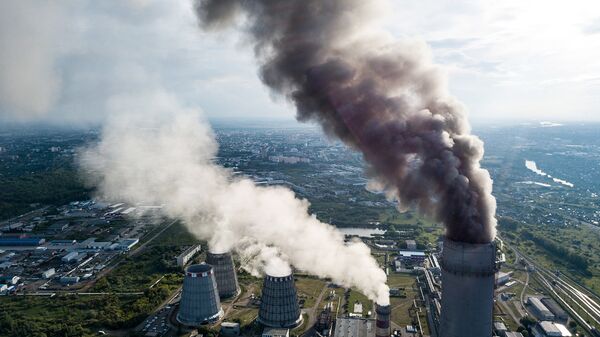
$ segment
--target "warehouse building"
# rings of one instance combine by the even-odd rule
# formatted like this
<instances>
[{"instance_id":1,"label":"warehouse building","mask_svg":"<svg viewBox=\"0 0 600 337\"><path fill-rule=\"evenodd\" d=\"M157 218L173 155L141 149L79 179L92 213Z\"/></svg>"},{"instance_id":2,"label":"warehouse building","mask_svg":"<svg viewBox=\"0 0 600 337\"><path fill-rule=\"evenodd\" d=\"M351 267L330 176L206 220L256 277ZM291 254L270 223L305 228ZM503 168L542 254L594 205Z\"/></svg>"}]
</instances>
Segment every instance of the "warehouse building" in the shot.
<instances>
[{"instance_id":1,"label":"warehouse building","mask_svg":"<svg viewBox=\"0 0 600 337\"><path fill-rule=\"evenodd\" d=\"M376 321L373 319L359 318L349 317L347 318L338 318L335 325L334 337L375 337L376 333Z\"/></svg>"},{"instance_id":2,"label":"warehouse building","mask_svg":"<svg viewBox=\"0 0 600 337\"><path fill-rule=\"evenodd\" d=\"M565 326L561 324L548 321L541 321L535 325L532 331L534 337L571 337L572 335Z\"/></svg>"},{"instance_id":3,"label":"warehouse building","mask_svg":"<svg viewBox=\"0 0 600 337\"><path fill-rule=\"evenodd\" d=\"M186 265L192 258L195 254L201 251L201 245L197 244L199 245L194 245L190 247L176 257L176 262L178 266L182 267Z\"/></svg>"},{"instance_id":4,"label":"warehouse building","mask_svg":"<svg viewBox=\"0 0 600 337\"><path fill-rule=\"evenodd\" d=\"M528 303L533 313L539 320L546 321L551 321L555 319L555 317L553 313L543 304L539 298L535 297L528 297L527 302Z\"/></svg>"}]
</instances>

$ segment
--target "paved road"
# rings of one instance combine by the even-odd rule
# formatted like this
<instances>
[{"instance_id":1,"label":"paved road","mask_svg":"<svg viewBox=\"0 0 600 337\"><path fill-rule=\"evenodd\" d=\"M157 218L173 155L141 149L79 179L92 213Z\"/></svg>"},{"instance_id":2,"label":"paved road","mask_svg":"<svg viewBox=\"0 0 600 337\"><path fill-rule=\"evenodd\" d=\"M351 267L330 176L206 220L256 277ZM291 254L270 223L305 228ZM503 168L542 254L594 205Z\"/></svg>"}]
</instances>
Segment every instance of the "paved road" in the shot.
<instances>
[{"instance_id":1,"label":"paved road","mask_svg":"<svg viewBox=\"0 0 600 337\"><path fill-rule=\"evenodd\" d=\"M328 289L328 284L325 284L322 289L318 297L315 302L314 306L305 311L308 315L308 320L307 325L308 329L301 335L304 337L314 336L316 331L315 331L314 327L317 317L320 312L320 304L324 295Z\"/></svg>"}]
</instances>

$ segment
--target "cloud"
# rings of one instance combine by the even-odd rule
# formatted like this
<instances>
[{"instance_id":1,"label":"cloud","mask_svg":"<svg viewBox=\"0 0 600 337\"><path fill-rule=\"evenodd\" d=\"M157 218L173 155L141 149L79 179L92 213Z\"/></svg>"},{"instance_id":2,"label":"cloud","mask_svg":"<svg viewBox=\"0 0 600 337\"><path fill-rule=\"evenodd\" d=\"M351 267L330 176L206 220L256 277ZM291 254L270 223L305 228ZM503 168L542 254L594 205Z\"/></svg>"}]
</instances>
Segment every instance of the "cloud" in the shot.
<instances>
[{"instance_id":1,"label":"cloud","mask_svg":"<svg viewBox=\"0 0 600 337\"><path fill-rule=\"evenodd\" d=\"M64 25L67 21L61 6L54 2L43 2L25 0L21 1L0 1L0 118L8 116L24 120L39 117L49 110L56 101L60 92L61 80L55 63L61 52L61 37Z\"/></svg>"}]
</instances>

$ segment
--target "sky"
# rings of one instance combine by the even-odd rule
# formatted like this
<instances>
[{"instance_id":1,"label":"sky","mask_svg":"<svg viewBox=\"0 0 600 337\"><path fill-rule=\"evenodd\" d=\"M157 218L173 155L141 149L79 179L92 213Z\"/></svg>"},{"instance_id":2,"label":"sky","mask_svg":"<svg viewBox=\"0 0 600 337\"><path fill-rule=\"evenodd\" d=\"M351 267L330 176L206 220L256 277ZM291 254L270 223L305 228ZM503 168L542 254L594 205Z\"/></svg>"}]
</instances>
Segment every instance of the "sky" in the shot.
<instances>
[{"instance_id":1,"label":"sky","mask_svg":"<svg viewBox=\"0 0 600 337\"><path fill-rule=\"evenodd\" d=\"M290 104L272 95L260 82L251 48L236 29L214 33L200 31L193 13L191 1L144 0L110 1L74 1L48 2L28 0L0 1L0 122L42 122L88 124L103 122L112 96L159 86L177 97L183 104L200 109L212 120L228 120L293 119L294 111ZM422 39L430 45L433 57L447 72L450 91L467 106L471 120L478 122L507 120L558 121L600 121L600 2L592 0L551 1L533 0L524 1L444 0L389 0L388 17L381 17L381 24L398 39Z\"/></svg>"}]
</instances>

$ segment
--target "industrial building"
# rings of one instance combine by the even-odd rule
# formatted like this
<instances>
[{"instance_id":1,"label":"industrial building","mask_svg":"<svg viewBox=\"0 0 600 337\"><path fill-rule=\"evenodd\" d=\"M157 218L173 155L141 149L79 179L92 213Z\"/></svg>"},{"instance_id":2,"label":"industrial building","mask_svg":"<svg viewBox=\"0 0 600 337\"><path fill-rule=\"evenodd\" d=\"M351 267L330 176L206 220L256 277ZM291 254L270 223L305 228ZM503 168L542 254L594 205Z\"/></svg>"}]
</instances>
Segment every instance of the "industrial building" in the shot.
<instances>
[{"instance_id":1,"label":"industrial building","mask_svg":"<svg viewBox=\"0 0 600 337\"><path fill-rule=\"evenodd\" d=\"M76 276L64 276L60 278L60 283L64 285L68 285L77 283L80 281L80 277Z\"/></svg>"},{"instance_id":2,"label":"industrial building","mask_svg":"<svg viewBox=\"0 0 600 337\"><path fill-rule=\"evenodd\" d=\"M426 254L424 252L420 251L414 251L410 250L412 251L399 251L398 256L398 260L399 258L400 262L406 265L422 265L424 262L426 258Z\"/></svg>"},{"instance_id":3,"label":"industrial building","mask_svg":"<svg viewBox=\"0 0 600 337\"><path fill-rule=\"evenodd\" d=\"M50 278L56 274L55 268L50 268L42 273L42 277L45 279L49 279Z\"/></svg>"},{"instance_id":4,"label":"industrial building","mask_svg":"<svg viewBox=\"0 0 600 337\"><path fill-rule=\"evenodd\" d=\"M523 337L523 335L519 332L514 332L508 331L504 333L505 334L501 336L503 337Z\"/></svg>"},{"instance_id":5,"label":"industrial building","mask_svg":"<svg viewBox=\"0 0 600 337\"><path fill-rule=\"evenodd\" d=\"M46 239L39 238L20 236L16 237L12 236L4 237L0 237L0 246L38 246L44 243Z\"/></svg>"},{"instance_id":6,"label":"industrial building","mask_svg":"<svg viewBox=\"0 0 600 337\"><path fill-rule=\"evenodd\" d=\"M569 318L568 314L551 298L545 297L540 299L543 304L550 310L555 317L554 321L557 322L562 323L566 323Z\"/></svg>"},{"instance_id":7,"label":"industrial building","mask_svg":"<svg viewBox=\"0 0 600 337\"><path fill-rule=\"evenodd\" d=\"M222 336L233 337L235 336L239 336L240 332L240 324L236 322L223 322L221 325L220 332Z\"/></svg>"},{"instance_id":8,"label":"industrial building","mask_svg":"<svg viewBox=\"0 0 600 337\"><path fill-rule=\"evenodd\" d=\"M469 336L488 337L492 336L492 328L496 264L496 246L492 243L476 244L453 241L445 237L441 259L442 275L442 290L440 326L440 336L449 337L458 337Z\"/></svg>"},{"instance_id":9,"label":"industrial building","mask_svg":"<svg viewBox=\"0 0 600 337\"><path fill-rule=\"evenodd\" d=\"M233 297L239 294L240 290L238 283L235 267L231 254L227 252L225 253L216 253L208 252L206 259L207 263L213 266L219 294L220 298L228 298Z\"/></svg>"},{"instance_id":10,"label":"industrial building","mask_svg":"<svg viewBox=\"0 0 600 337\"><path fill-rule=\"evenodd\" d=\"M262 337L289 337L289 329L276 328L266 327L262 333Z\"/></svg>"},{"instance_id":11,"label":"industrial building","mask_svg":"<svg viewBox=\"0 0 600 337\"><path fill-rule=\"evenodd\" d=\"M508 273L500 271L499 270L496 274L496 286L501 286L505 284L510 280L512 273Z\"/></svg>"},{"instance_id":12,"label":"industrial building","mask_svg":"<svg viewBox=\"0 0 600 337\"><path fill-rule=\"evenodd\" d=\"M540 298L534 297L527 297L527 303L530 307L533 313L539 320L544 321L553 321L555 318L554 314L541 302Z\"/></svg>"},{"instance_id":13,"label":"industrial building","mask_svg":"<svg viewBox=\"0 0 600 337\"><path fill-rule=\"evenodd\" d=\"M355 317L350 317L346 318L337 318L334 331L334 337L375 337L376 331L376 323L374 319L361 318Z\"/></svg>"},{"instance_id":14,"label":"industrial building","mask_svg":"<svg viewBox=\"0 0 600 337\"><path fill-rule=\"evenodd\" d=\"M178 266L183 267L187 264L194 255L200 251L201 251L201 245L197 244L199 245L194 245L190 247L176 257L176 262Z\"/></svg>"},{"instance_id":15,"label":"industrial building","mask_svg":"<svg viewBox=\"0 0 600 337\"><path fill-rule=\"evenodd\" d=\"M532 331L534 337L571 337L572 335L564 325L558 323L554 323L549 321L541 321L535 325Z\"/></svg>"},{"instance_id":16,"label":"industrial building","mask_svg":"<svg viewBox=\"0 0 600 337\"><path fill-rule=\"evenodd\" d=\"M208 264L199 264L190 266L186 269L185 275L177 319L182 324L188 326L199 326L203 324L212 323L217 321L223 317L224 313L221 307L214 275L213 267Z\"/></svg>"},{"instance_id":17,"label":"industrial building","mask_svg":"<svg viewBox=\"0 0 600 337\"><path fill-rule=\"evenodd\" d=\"M292 328L298 326L302 321L302 316L300 311L293 274L281 277L266 275L264 279L260 306L258 318L258 322L268 327L279 328Z\"/></svg>"}]
</instances>

